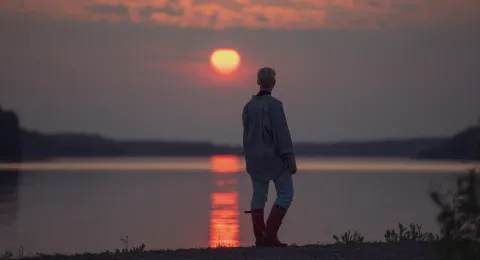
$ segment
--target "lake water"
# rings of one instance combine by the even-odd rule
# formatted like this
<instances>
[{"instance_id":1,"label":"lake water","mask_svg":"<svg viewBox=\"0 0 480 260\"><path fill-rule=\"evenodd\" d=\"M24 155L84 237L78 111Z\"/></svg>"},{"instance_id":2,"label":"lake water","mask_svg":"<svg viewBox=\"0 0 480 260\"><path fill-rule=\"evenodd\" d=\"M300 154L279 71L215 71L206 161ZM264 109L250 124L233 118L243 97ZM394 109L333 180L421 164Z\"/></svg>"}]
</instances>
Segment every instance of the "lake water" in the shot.
<instances>
[{"instance_id":1,"label":"lake water","mask_svg":"<svg viewBox=\"0 0 480 260\"><path fill-rule=\"evenodd\" d=\"M234 246L251 245L253 241L251 227L250 216L243 213L249 206L251 187L249 176L244 171L243 160L236 157L216 157L208 158L168 158L65 160L44 163L13 165L0 165L0 250L18 250L21 244L26 253L53 253L93 252L124 248L121 238L128 236L129 246L145 243L148 249L206 247L222 244ZM463 173L471 165L458 163L420 162L401 159L358 159L298 158L299 172L294 177L296 192L293 204L285 219L279 236L287 243L333 243L332 235L342 233L350 229L359 231L368 240L382 240L384 229L395 228L399 222L422 224L426 231L438 231L435 219L438 210L428 197L427 191L432 188L445 188L453 185L455 173ZM274 200L275 192L272 183L267 208L267 214Z\"/></svg>"}]
</instances>

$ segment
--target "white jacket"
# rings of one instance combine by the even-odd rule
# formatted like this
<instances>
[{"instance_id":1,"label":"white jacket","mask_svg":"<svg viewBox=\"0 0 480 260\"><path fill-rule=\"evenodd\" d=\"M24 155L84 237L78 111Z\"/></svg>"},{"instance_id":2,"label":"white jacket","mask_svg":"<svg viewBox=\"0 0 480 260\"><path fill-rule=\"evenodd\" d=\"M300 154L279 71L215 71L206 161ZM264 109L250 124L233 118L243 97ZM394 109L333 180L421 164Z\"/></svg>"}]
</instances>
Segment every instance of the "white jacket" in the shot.
<instances>
[{"instance_id":1,"label":"white jacket","mask_svg":"<svg viewBox=\"0 0 480 260\"><path fill-rule=\"evenodd\" d=\"M294 153L293 145L282 102L270 95L265 95L261 96L253 96L249 102L244 107L242 115L243 127L243 146L245 157L247 172L254 178L265 180L271 180L275 178L286 170L285 163L285 155Z\"/></svg>"}]
</instances>

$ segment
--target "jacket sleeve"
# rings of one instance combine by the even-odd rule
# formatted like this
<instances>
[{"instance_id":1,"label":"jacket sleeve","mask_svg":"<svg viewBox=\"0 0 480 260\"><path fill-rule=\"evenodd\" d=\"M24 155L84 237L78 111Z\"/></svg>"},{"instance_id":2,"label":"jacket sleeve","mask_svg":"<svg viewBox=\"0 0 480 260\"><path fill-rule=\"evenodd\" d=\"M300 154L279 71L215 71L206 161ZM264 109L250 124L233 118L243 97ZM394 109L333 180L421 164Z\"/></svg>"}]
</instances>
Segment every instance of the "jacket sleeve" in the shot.
<instances>
[{"instance_id":1,"label":"jacket sleeve","mask_svg":"<svg viewBox=\"0 0 480 260\"><path fill-rule=\"evenodd\" d=\"M286 117L282 103L279 103L272 106L270 110L270 118L272 127L272 131L275 144L278 152L282 156L289 154L294 154L293 144L292 142L290 133Z\"/></svg>"},{"instance_id":2,"label":"jacket sleeve","mask_svg":"<svg viewBox=\"0 0 480 260\"><path fill-rule=\"evenodd\" d=\"M247 108L248 104L244 106L242 114L243 133L243 155L245 155L245 148L248 131L248 125Z\"/></svg>"}]
</instances>

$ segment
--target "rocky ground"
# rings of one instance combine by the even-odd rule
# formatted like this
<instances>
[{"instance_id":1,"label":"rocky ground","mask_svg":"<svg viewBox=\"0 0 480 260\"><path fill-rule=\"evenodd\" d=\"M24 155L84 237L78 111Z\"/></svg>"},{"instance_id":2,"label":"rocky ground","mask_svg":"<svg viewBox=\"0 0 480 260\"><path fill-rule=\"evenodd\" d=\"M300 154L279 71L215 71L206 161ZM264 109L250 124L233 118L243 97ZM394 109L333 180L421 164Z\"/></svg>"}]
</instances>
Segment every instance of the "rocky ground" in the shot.
<instances>
[{"instance_id":1,"label":"rocky ground","mask_svg":"<svg viewBox=\"0 0 480 260\"><path fill-rule=\"evenodd\" d=\"M340 244L330 245L294 246L283 248L255 248L251 247L237 248L195 249L150 251L112 254L114 253L88 254L69 256L47 256L35 257L35 259L48 259L52 260L63 259L76 260L99 259L137 260L161 260L166 259L181 260L194 259L198 260L243 259L263 259L268 260L278 259L311 260L315 259L322 260L436 260L434 245L425 243L407 243L397 244L375 243L365 243L361 244L345 245Z\"/></svg>"}]
</instances>

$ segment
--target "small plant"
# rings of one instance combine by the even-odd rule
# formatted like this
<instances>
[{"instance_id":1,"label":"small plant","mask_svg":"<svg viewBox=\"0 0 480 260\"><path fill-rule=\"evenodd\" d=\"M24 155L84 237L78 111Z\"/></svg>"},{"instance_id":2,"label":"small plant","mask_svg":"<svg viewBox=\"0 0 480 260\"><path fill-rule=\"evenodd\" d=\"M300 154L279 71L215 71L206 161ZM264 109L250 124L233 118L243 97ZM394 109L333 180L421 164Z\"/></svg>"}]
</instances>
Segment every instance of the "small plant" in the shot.
<instances>
[{"instance_id":1,"label":"small plant","mask_svg":"<svg viewBox=\"0 0 480 260\"><path fill-rule=\"evenodd\" d=\"M434 241L439 239L438 235L434 237L433 233L427 232L423 232L421 225L411 223L408 228L399 223L398 226L398 232L393 229L387 229L384 235L386 242L391 243L395 243L407 241L418 241L429 242Z\"/></svg>"},{"instance_id":2,"label":"small plant","mask_svg":"<svg viewBox=\"0 0 480 260\"><path fill-rule=\"evenodd\" d=\"M364 242L364 238L361 234L356 231L351 231L349 230L343 234L340 239L337 235L333 235L333 239L335 240L337 244L355 244L362 243Z\"/></svg>"},{"instance_id":3,"label":"small plant","mask_svg":"<svg viewBox=\"0 0 480 260\"><path fill-rule=\"evenodd\" d=\"M442 237L438 242L439 255L441 260L477 260L480 253L480 206L479 201L480 183L477 178L478 169L473 168L466 176L460 176L457 180L457 188L455 192L451 193L442 194L438 192L430 192L430 195L435 204L440 207L441 211L437 218L438 223L440 224Z\"/></svg>"},{"instance_id":4,"label":"small plant","mask_svg":"<svg viewBox=\"0 0 480 260\"><path fill-rule=\"evenodd\" d=\"M124 247L122 250L116 249L115 254L123 253L140 252L144 252L146 248L146 246L143 242L142 244L138 246L134 246L130 248L129 243L129 239L127 235L125 238L123 238L119 239L123 242L124 246Z\"/></svg>"},{"instance_id":5,"label":"small plant","mask_svg":"<svg viewBox=\"0 0 480 260\"><path fill-rule=\"evenodd\" d=\"M4 253L4 254L0 256L0 259L10 259L14 256L13 255L12 251L8 250L5 252Z\"/></svg>"},{"instance_id":6,"label":"small plant","mask_svg":"<svg viewBox=\"0 0 480 260\"><path fill-rule=\"evenodd\" d=\"M233 244L219 243L214 247L217 248L228 248L235 247Z\"/></svg>"},{"instance_id":7,"label":"small plant","mask_svg":"<svg viewBox=\"0 0 480 260\"><path fill-rule=\"evenodd\" d=\"M123 242L124 246L124 250L123 248L122 252L128 252L129 246L129 239L127 235L125 238L121 238L119 239Z\"/></svg>"},{"instance_id":8,"label":"small plant","mask_svg":"<svg viewBox=\"0 0 480 260\"><path fill-rule=\"evenodd\" d=\"M23 245L20 245L20 247L18 251L18 258L23 258L24 256L24 250Z\"/></svg>"}]
</instances>

